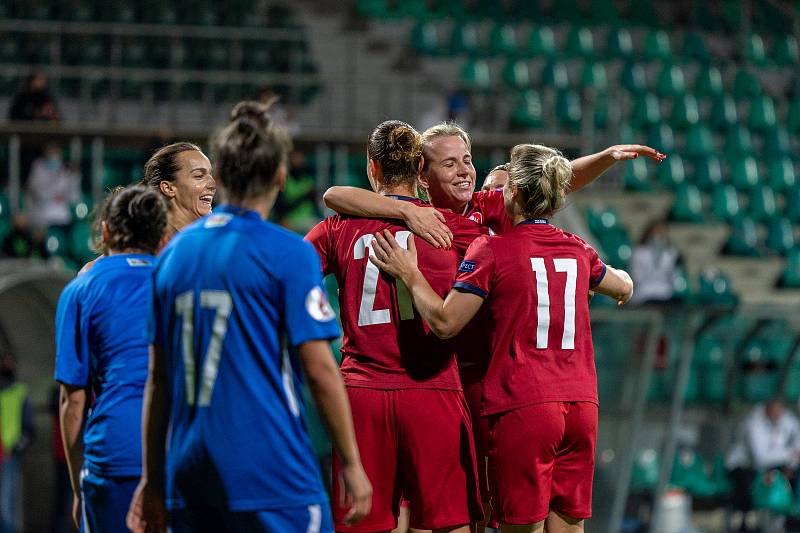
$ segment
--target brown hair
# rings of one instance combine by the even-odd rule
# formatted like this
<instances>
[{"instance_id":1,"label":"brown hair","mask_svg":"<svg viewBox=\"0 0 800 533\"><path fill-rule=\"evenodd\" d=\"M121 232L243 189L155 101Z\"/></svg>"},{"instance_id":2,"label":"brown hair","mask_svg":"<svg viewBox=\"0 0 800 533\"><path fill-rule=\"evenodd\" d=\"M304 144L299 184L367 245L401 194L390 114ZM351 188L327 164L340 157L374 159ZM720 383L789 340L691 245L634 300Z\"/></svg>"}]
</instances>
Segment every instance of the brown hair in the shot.
<instances>
[{"instance_id":1,"label":"brown hair","mask_svg":"<svg viewBox=\"0 0 800 533\"><path fill-rule=\"evenodd\" d=\"M572 177L572 169L571 164L558 150L541 145L531 144L519 144L512 149L509 167L509 182L522 191L524 200L523 213L526 217L531 218L550 216L562 206Z\"/></svg>"},{"instance_id":2,"label":"brown hair","mask_svg":"<svg viewBox=\"0 0 800 533\"><path fill-rule=\"evenodd\" d=\"M369 136L367 150L369 159L377 162L381 169L383 175L382 186L390 188L399 184L408 183L413 183L416 179L422 154L422 137L413 127L406 123L398 120L390 120L379 124Z\"/></svg>"},{"instance_id":3,"label":"brown hair","mask_svg":"<svg viewBox=\"0 0 800 533\"><path fill-rule=\"evenodd\" d=\"M176 174L180 169L180 164L177 157L180 153L188 151L197 151L202 153L202 151L197 145L187 142L178 142L161 147L153 154L144 165L144 175L139 184L153 188L160 191L160 183L163 181L173 182L176 178Z\"/></svg>"},{"instance_id":4,"label":"brown hair","mask_svg":"<svg viewBox=\"0 0 800 533\"><path fill-rule=\"evenodd\" d=\"M120 187L110 192L98 211L94 222L95 232L94 249L105 254L112 250L139 249L151 254L156 254L167 224L167 205L162 195L151 188L141 185L136 185L125 188ZM97 241L98 231L104 221L109 234L108 240L100 246Z\"/></svg>"},{"instance_id":5,"label":"brown hair","mask_svg":"<svg viewBox=\"0 0 800 533\"><path fill-rule=\"evenodd\" d=\"M253 101L241 101L231 111L228 125L213 138L212 146L215 162L215 175L224 185L231 199L238 200L263 194L272 184L279 168L287 163L292 141L284 128L274 123L269 114L270 105Z\"/></svg>"}]
</instances>

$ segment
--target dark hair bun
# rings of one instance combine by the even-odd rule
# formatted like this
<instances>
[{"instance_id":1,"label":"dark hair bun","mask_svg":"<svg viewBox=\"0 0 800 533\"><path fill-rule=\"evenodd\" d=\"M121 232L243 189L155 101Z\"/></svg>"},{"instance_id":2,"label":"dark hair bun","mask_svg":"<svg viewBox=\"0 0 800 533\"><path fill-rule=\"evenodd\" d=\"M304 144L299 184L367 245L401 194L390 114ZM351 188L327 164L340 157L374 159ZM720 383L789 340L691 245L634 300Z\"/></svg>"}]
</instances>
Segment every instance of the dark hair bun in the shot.
<instances>
[{"instance_id":1,"label":"dark hair bun","mask_svg":"<svg viewBox=\"0 0 800 533\"><path fill-rule=\"evenodd\" d=\"M242 119L246 119L251 120L259 124L262 128L266 128L271 122L269 111L274 100L267 103L263 103L256 101L242 101L235 105L230 114L230 121L233 122Z\"/></svg>"},{"instance_id":2,"label":"dark hair bun","mask_svg":"<svg viewBox=\"0 0 800 533\"><path fill-rule=\"evenodd\" d=\"M390 158L395 161L414 161L420 157L422 150L422 139L418 132L406 124L397 124L391 131L389 135L389 144Z\"/></svg>"},{"instance_id":3,"label":"dark hair bun","mask_svg":"<svg viewBox=\"0 0 800 533\"><path fill-rule=\"evenodd\" d=\"M167 207L166 202L160 193L148 187L140 185L136 185L121 189L116 189L108 196L100 212L100 216L97 222L106 222L109 234L109 238L106 244L107 249L118 251L130 249L137 249L152 253L157 251L167 223Z\"/></svg>"}]
</instances>

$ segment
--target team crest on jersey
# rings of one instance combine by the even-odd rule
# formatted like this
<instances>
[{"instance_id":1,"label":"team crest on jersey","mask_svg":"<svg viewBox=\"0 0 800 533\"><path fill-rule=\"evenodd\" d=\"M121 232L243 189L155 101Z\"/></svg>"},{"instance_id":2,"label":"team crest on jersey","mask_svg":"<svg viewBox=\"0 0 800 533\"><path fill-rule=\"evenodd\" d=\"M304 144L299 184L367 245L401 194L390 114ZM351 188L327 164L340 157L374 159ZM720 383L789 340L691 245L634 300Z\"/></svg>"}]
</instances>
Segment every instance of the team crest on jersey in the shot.
<instances>
[{"instance_id":1,"label":"team crest on jersey","mask_svg":"<svg viewBox=\"0 0 800 533\"><path fill-rule=\"evenodd\" d=\"M483 223L483 219L482 214L481 212L474 212L476 213L472 213L469 217L469 219L475 222L480 225L484 224Z\"/></svg>"},{"instance_id":2,"label":"team crest on jersey","mask_svg":"<svg viewBox=\"0 0 800 533\"><path fill-rule=\"evenodd\" d=\"M314 287L309 292L306 299L306 309L311 317L318 321L325 322L333 320L336 316L328 301L326 294L320 287Z\"/></svg>"},{"instance_id":3,"label":"team crest on jersey","mask_svg":"<svg viewBox=\"0 0 800 533\"><path fill-rule=\"evenodd\" d=\"M129 266L134 267L138 267L149 266L152 264L151 261L143 259L135 258L127 258L126 260Z\"/></svg>"},{"instance_id":4,"label":"team crest on jersey","mask_svg":"<svg viewBox=\"0 0 800 533\"><path fill-rule=\"evenodd\" d=\"M224 226L230 222L232 218L232 215L225 213L219 214L213 214L209 216L206 220L204 224L204 228L211 228Z\"/></svg>"},{"instance_id":5,"label":"team crest on jersey","mask_svg":"<svg viewBox=\"0 0 800 533\"><path fill-rule=\"evenodd\" d=\"M460 265L458 269L459 272L469 273L474 272L476 266L475 262L467 260L463 260Z\"/></svg>"}]
</instances>

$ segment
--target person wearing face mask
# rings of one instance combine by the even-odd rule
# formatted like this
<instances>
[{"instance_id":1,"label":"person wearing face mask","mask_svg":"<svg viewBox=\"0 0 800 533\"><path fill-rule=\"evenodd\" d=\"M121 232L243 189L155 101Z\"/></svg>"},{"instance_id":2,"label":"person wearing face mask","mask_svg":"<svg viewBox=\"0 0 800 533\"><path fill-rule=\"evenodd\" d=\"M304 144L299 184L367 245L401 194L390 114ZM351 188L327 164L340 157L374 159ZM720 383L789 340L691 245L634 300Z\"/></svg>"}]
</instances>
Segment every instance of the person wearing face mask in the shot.
<instances>
[{"instance_id":1,"label":"person wearing face mask","mask_svg":"<svg viewBox=\"0 0 800 533\"><path fill-rule=\"evenodd\" d=\"M637 292L631 300L631 304L662 303L670 301L673 297L674 291L674 284L681 259L679 250L668 240L667 225L663 220L657 220L645 231L638 247L634 250L631 260L631 275L637 286Z\"/></svg>"},{"instance_id":2,"label":"person wearing face mask","mask_svg":"<svg viewBox=\"0 0 800 533\"><path fill-rule=\"evenodd\" d=\"M0 463L0 532L5 533L21 531L20 510L22 487L20 476L21 460L22 455L32 442L34 435L34 428L32 414L27 395L27 387L16 380L16 361L12 355L5 351L0 357L0 442L2 446L2 459Z\"/></svg>"},{"instance_id":3,"label":"person wearing face mask","mask_svg":"<svg viewBox=\"0 0 800 533\"><path fill-rule=\"evenodd\" d=\"M42 156L33 162L28 182L26 204L28 208L28 216L31 226L34 230L45 231L49 226L67 227L72 220L70 205L80 200L80 176L78 172L63 162L61 146L56 143L51 143L45 146Z\"/></svg>"}]
</instances>

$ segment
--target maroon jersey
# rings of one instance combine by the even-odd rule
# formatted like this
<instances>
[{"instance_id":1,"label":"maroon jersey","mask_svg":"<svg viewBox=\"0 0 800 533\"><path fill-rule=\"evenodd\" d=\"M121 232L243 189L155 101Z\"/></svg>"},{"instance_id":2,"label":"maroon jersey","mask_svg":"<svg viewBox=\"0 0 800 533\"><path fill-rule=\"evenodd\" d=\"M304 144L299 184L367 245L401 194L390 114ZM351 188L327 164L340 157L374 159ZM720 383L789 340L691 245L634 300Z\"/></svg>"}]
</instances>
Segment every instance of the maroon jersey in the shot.
<instances>
[{"instance_id":1,"label":"maroon jersey","mask_svg":"<svg viewBox=\"0 0 800 533\"><path fill-rule=\"evenodd\" d=\"M481 191L474 193L468 205L464 216L472 220L481 225L488 227L496 234L508 233L514 227L513 222L507 214L504 204L502 188L498 188L490 191Z\"/></svg>"},{"instance_id":2,"label":"maroon jersey","mask_svg":"<svg viewBox=\"0 0 800 533\"><path fill-rule=\"evenodd\" d=\"M320 254L323 272L334 274L338 282L341 319L344 333L341 371L347 385L381 389L432 388L461 390L454 354L454 343L439 340L416 313L406 287L381 271L368 259L374 235L386 229L391 231L401 246L406 247L411 234L407 227L388 220L335 216L320 222L306 237ZM485 229L476 224L450 212L443 212L454 237L454 246L451 250L436 249L420 238L415 240L419 268L436 293L444 298L450 288L461 256L476 237L485 233ZM426 206L421 200L404 197L398 198Z\"/></svg>"},{"instance_id":3,"label":"maroon jersey","mask_svg":"<svg viewBox=\"0 0 800 533\"><path fill-rule=\"evenodd\" d=\"M587 401L597 403L597 386L588 305L586 294L602 280L606 268L594 250L580 238L554 227L543 220L531 220L522 223L505 235L478 238L470 247L459 269L454 288L474 293L486 299L494 326L492 334L492 355L483 390L482 415L488 415L542 402L557 401Z\"/></svg>"}]
</instances>

